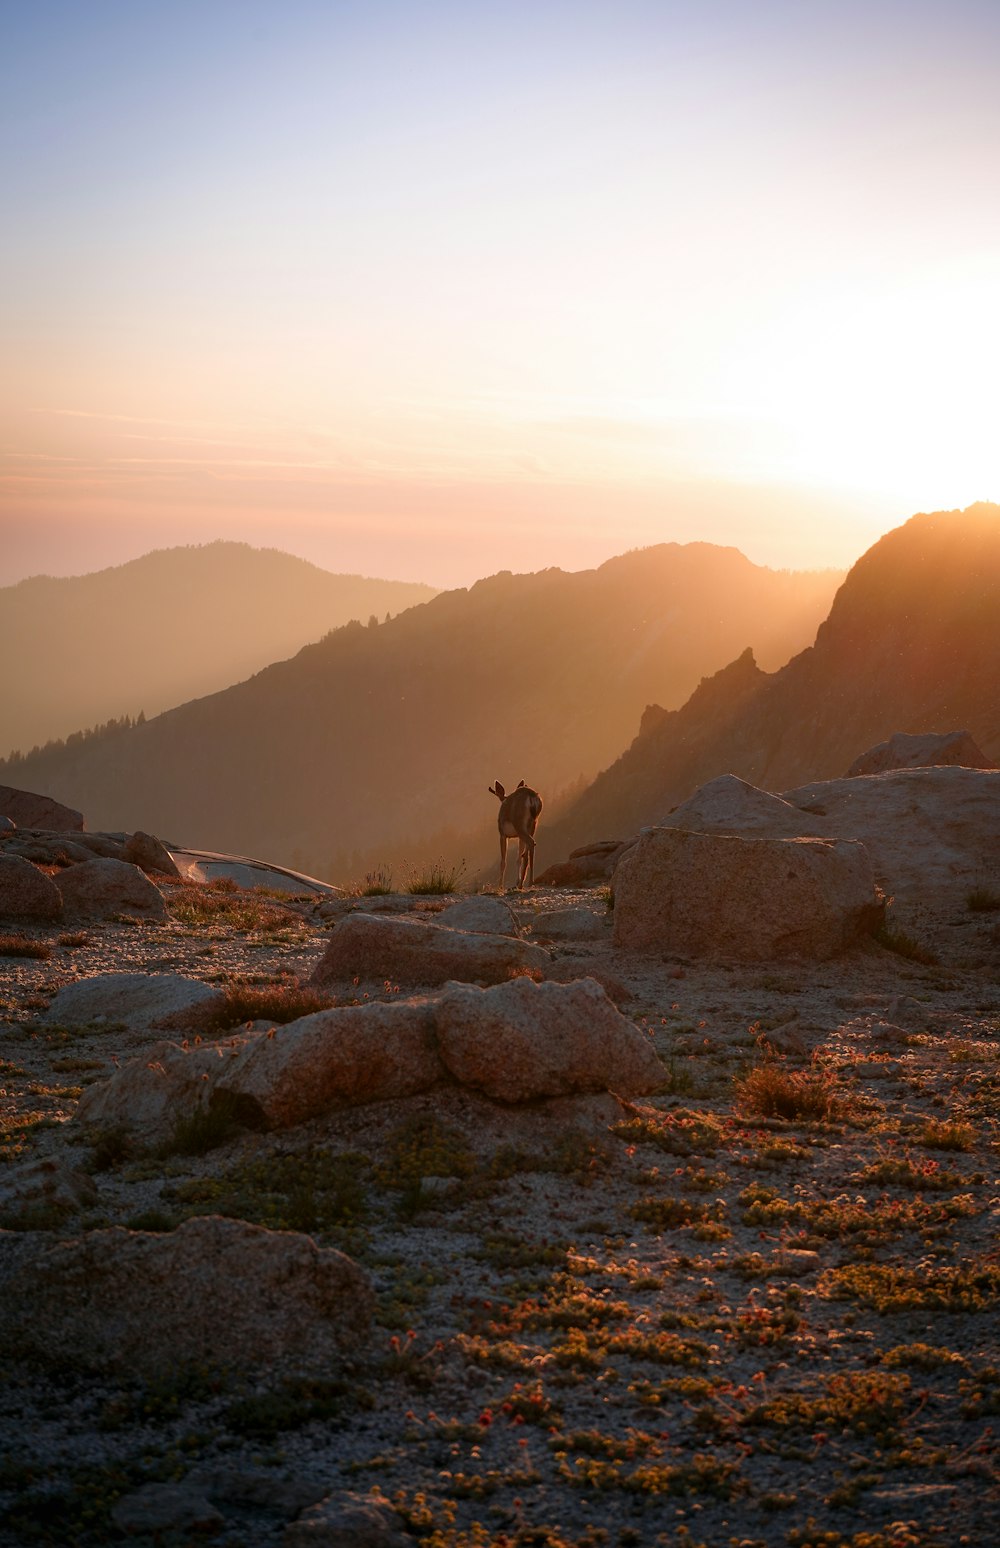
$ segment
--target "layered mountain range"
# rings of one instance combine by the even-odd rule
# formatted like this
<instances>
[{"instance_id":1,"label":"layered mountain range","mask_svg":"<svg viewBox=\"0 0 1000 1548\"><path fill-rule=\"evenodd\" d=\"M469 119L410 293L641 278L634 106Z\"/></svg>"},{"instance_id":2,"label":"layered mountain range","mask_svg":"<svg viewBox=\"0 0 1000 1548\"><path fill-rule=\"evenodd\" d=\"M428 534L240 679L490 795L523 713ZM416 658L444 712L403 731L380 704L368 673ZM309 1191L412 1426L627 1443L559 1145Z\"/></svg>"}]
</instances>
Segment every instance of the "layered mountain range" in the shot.
<instances>
[{"instance_id":1,"label":"layered mountain range","mask_svg":"<svg viewBox=\"0 0 1000 1548\"><path fill-rule=\"evenodd\" d=\"M0 781L46 793L84 811L89 828L152 830L178 844L262 856L343 881L366 865L459 855L473 833L491 853L496 807L486 788L495 777L512 786L522 777L545 792L548 817L558 811L559 797L612 761L633 735L645 704L681 705L701 678L751 644L763 664L775 668L812 639L840 578L835 572L799 574L756 567L736 550L698 543L664 545L623 555L590 572L500 573L466 590L449 591L377 625L350 624L245 681L134 725L0 765ZM199 636L203 620L186 605L175 616L156 620L159 632ZM256 620L246 617L243 632L252 636Z\"/></svg>"},{"instance_id":2,"label":"layered mountain range","mask_svg":"<svg viewBox=\"0 0 1000 1548\"><path fill-rule=\"evenodd\" d=\"M896 732L969 730L985 755L1000 763L1000 505L981 503L964 510L917 515L879 540L850 570L813 644L773 674L762 670L748 649L714 676L705 679L681 709L646 708L635 740L545 833L546 853L556 856L597 838L631 835L641 826L660 822L699 785L723 773L734 773L762 788L780 792L809 781L843 776L857 755Z\"/></svg>"},{"instance_id":3,"label":"layered mountain range","mask_svg":"<svg viewBox=\"0 0 1000 1548\"><path fill-rule=\"evenodd\" d=\"M436 595L430 586L331 573L285 552L220 541L206 545L159 550L119 566L76 577L36 576L0 590L0 660L17 666L5 672L0 695L0 755L29 748L111 719L154 715L193 698L225 688L349 621L401 610Z\"/></svg>"}]
</instances>

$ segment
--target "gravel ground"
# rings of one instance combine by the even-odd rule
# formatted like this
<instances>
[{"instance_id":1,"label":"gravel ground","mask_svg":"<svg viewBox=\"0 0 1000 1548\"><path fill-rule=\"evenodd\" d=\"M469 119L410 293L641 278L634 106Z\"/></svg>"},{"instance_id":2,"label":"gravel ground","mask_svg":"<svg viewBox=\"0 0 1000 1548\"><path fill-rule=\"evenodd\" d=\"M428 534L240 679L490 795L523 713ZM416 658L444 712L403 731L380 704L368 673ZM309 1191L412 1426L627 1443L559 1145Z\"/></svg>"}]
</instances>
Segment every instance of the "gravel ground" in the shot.
<instances>
[{"instance_id":1,"label":"gravel ground","mask_svg":"<svg viewBox=\"0 0 1000 1548\"><path fill-rule=\"evenodd\" d=\"M668 1072L665 1095L621 1110L610 1128L598 1104L562 1135L543 1111L508 1113L453 1093L367 1108L275 1135L239 1135L203 1156L99 1156L70 1123L79 1091L154 1040L115 1027L77 1031L44 1025L39 1016L60 985L100 972L177 972L220 983L308 976L328 934L312 903L281 904L266 917L23 931L51 951L46 959L0 956L0 1152L10 1164L50 1155L93 1170L99 1202L50 1228L63 1236L115 1222L167 1229L191 1213L222 1212L311 1233L357 1258L373 1276L380 1307L369 1345L354 1367L291 1381L264 1370L253 1385L202 1372L160 1384L32 1370L6 1349L0 1398L0 1544L188 1543L204 1536L182 1520L155 1536L115 1526L115 1504L148 1481L192 1484L215 1507L215 1540L231 1545L279 1544L288 1522L312 1499L380 1493L394 1503L404 1531L439 1548L478 1544L672 1544L757 1548L988 1548L1000 1539L1000 1502L994 1432L1000 1407L997 1100L1000 1089L1000 1001L996 965L923 964L873 945L833 964L714 968L618 953L608 940L552 947L557 975L598 973L654 1039ZM518 903L522 921L573 904L607 915L597 894L536 891ZM789 1118L755 1109L768 1095L795 1103Z\"/></svg>"}]
</instances>

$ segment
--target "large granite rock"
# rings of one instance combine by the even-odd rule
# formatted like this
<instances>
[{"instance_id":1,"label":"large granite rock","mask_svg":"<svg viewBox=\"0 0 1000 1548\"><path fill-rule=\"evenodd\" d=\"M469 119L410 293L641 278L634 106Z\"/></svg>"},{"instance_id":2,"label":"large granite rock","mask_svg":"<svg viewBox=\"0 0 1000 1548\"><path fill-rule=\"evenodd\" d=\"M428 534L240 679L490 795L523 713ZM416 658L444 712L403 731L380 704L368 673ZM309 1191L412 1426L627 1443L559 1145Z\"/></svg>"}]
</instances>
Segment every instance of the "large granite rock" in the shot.
<instances>
[{"instance_id":1,"label":"large granite rock","mask_svg":"<svg viewBox=\"0 0 1000 1548\"><path fill-rule=\"evenodd\" d=\"M599 917L591 908L580 906L540 911L532 924L532 934L538 941L593 941L610 939L610 918Z\"/></svg>"},{"instance_id":2,"label":"large granite rock","mask_svg":"<svg viewBox=\"0 0 1000 1548\"><path fill-rule=\"evenodd\" d=\"M180 872L169 852L157 837L141 831L136 831L127 838L124 846L122 858L147 873L161 874L180 879Z\"/></svg>"},{"instance_id":3,"label":"large granite rock","mask_svg":"<svg viewBox=\"0 0 1000 1548\"><path fill-rule=\"evenodd\" d=\"M287 1128L338 1110L403 1099L459 1085L507 1104L610 1090L624 1096L640 1095L661 1086L665 1074L647 1036L615 1009L600 986L591 980L538 985L525 977L487 990L452 982L441 993L326 1010L285 1025L186 1048L163 1041L82 1094L74 1120L90 1128L125 1128L147 1147L170 1139L180 1121L219 1103L249 1128Z\"/></svg>"},{"instance_id":4,"label":"large granite rock","mask_svg":"<svg viewBox=\"0 0 1000 1548\"><path fill-rule=\"evenodd\" d=\"M809 835L813 832L809 816L782 797L760 789L731 773L716 778L699 787L692 796L675 808L665 820L664 826L694 831L790 838Z\"/></svg>"},{"instance_id":5,"label":"large granite rock","mask_svg":"<svg viewBox=\"0 0 1000 1548\"><path fill-rule=\"evenodd\" d=\"M0 919L14 918L18 919L52 920L58 918L63 910L63 899L55 883L28 860L18 854L0 855Z\"/></svg>"},{"instance_id":6,"label":"large granite rock","mask_svg":"<svg viewBox=\"0 0 1000 1548\"><path fill-rule=\"evenodd\" d=\"M896 733L857 758L847 771L846 778L871 775L891 770L929 766L960 766L968 768L995 769L996 765L984 754L968 731L957 731L943 734L932 733L916 734Z\"/></svg>"},{"instance_id":7,"label":"large granite rock","mask_svg":"<svg viewBox=\"0 0 1000 1548\"><path fill-rule=\"evenodd\" d=\"M518 936L520 932L513 912L509 905L499 897L487 895L474 895L460 900L450 905L436 915L434 922L455 930L475 933Z\"/></svg>"},{"instance_id":8,"label":"large granite rock","mask_svg":"<svg viewBox=\"0 0 1000 1548\"><path fill-rule=\"evenodd\" d=\"M618 860L631 841L603 840L573 850L565 861L557 862L547 868L537 879L537 885L569 888L594 885L606 880L612 875Z\"/></svg>"},{"instance_id":9,"label":"large granite rock","mask_svg":"<svg viewBox=\"0 0 1000 1548\"><path fill-rule=\"evenodd\" d=\"M789 957L826 958L834 956L877 927L883 913L876 898L871 861L863 844L844 840L770 839L704 833L666 827L643 830L635 847L620 862L616 872L614 942L624 948L658 948L671 955L757 961Z\"/></svg>"},{"instance_id":10,"label":"large granite rock","mask_svg":"<svg viewBox=\"0 0 1000 1548\"><path fill-rule=\"evenodd\" d=\"M435 1047L435 1008L431 1000L418 998L324 1010L275 1029L266 1036L249 1040L218 1070L214 1086L218 1097L235 1097L237 1113L252 1127L279 1128L295 1125L335 1108L409 1096L440 1084L446 1077Z\"/></svg>"},{"instance_id":11,"label":"large granite rock","mask_svg":"<svg viewBox=\"0 0 1000 1548\"><path fill-rule=\"evenodd\" d=\"M134 916L157 921L166 920L167 912L163 897L159 890L139 868L121 860L96 858L71 867L59 875L58 886L67 912L86 918L106 918L116 915Z\"/></svg>"},{"instance_id":12,"label":"large granite rock","mask_svg":"<svg viewBox=\"0 0 1000 1548\"><path fill-rule=\"evenodd\" d=\"M248 1038L228 1038L224 1041L202 1044L186 1049L168 1040L151 1045L141 1057L121 1065L110 1078L83 1090L73 1120L89 1128L123 1129L135 1134L146 1147L170 1140L178 1122L208 1107L224 1061L234 1059Z\"/></svg>"},{"instance_id":13,"label":"large granite rock","mask_svg":"<svg viewBox=\"0 0 1000 1548\"><path fill-rule=\"evenodd\" d=\"M966 897L978 885L996 886L1000 877L1000 770L935 765L815 783L784 793L784 800L800 808L814 832L827 836L861 840L872 857L876 881L894 899L893 914L901 924L919 931L940 929L942 943L953 933L952 924L967 920Z\"/></svg>"},{"instance_id":14,"label":"large granite rock","mask_svg":"<svg viewBox=\"0 0 1000 1548\"><path fill-rule=\"evenodd\" d=\"M666 1074L647 1036L619 1012L593 979L566 984L536 983L524 978L484 990L466 984L450 984L435 1010L441 1062L457 1081L494 1099L514 1103L584 1092L612 1091L625 1097L649 1093L663 1084Z\"/></svg>"},{"instance_id":15,"label":"large granite rock","mask_svg":"<svg viewBox=\"0 0 1000 1548\"><path fill-rule=\"evenodd\" d=\"M373 1494L362 1496L349 1493L338 1496L330 1496L304 1510L297 1520L286 1527L282 1539L282 1548L408 1548L415 1541L404 1529L399 1515L385 1496Z\"/></svg>"},{"instance_id":16,"label":"large granite rock","mask_svg":"<svg viewBox=\"0 0 1000 1548\"><path fill-rule=\"evenodd\" d=\"M0 1271L6 1335L14 1345L53 1367L118 1368L150 1378L194 1365L244 1372L294 1366L315 1373L337 1365L366 1338L374 1300L368 1276L355 1262L333 1249L320 1249L310 1237L216 1217L192 1218L169 1234L152 1234L113 1227L55 1244L43 1238L17 1245L8 1258L5 1234L0 1234Z\"/></svg>"},{"instance_id":17,"label":"large granite rock","mask_svg":"<svg viewBox=\"0 0 1000 1548\"><path fill-rule=\"evenodd\" d=\"M49 797L0 784L0 813L9 818L19 827L40 829L56 832L79 832L83 830L84 820L81 813L62 804Z\"/></svg>"},{"instance_id":18,"label":"large granite rock","mask_svg":"<svg viewBox=\"0 0 1000 1548\"><path fill-rule=\"evenodd\" d=\"M36 1212L47 1210L70 1213L95 1203L98 1195L96 1185L88 1174L54 1158L39 1158L17 1167L8 1167L0 1170L0 1218L10 1225L30 1220Z\"/></svg>"},{"instance_id":19,"label":"large granite rock","mask_svg":"<svg viewBox=\"0 0 1000 1548\"><path fill-rule=\"evenodd\" d=\"M336 925L329 943L309 982L318 987L354 979L392 982L403 986L440 985L452 979L493 985L524 974L540 975L549 964L549 955L538 947L508 936L453 930L444 925L416 919L359 912L349 915Z\"/></svg>"},{"instance_id":20,"label":"large granite rock","mask_svg":"<svg viewBox=\"0 0 1000 1548\"><path fill-rule=\"evenodd\" d=\"M197 1006L207 1006L225 1000L222 990L198 980L172 974L108 973L82 979L61 988L52 999L44 1018L48 1022L66 1026L124 1024L130 1031L146 1031L170 1024L173 1018Z\"/></svg>"}]
</instances>

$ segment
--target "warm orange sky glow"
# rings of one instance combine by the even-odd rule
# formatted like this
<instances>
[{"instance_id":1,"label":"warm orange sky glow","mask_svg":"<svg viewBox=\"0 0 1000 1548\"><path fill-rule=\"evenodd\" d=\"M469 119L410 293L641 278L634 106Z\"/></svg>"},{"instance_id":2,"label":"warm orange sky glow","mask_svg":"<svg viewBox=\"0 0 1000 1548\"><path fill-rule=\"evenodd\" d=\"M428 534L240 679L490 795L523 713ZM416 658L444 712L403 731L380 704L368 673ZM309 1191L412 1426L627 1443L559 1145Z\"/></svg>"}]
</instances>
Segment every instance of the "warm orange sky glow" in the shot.
<instances>
[{"instance_id":1,"label":"warm orange sky glow","mask_svg":"<svg viewBox=\"0 0 1000 1548\"><path fill-rule=\"evenodd\" d=\"M5 201L11 237L0 254L0 512L5 536L0 581L96 568L165 544L235 537L286 548L330 567L457 585L499 568L581 567L633 546L691 537L736 544L759 563L842 566L910 512L998 497L1000 214L993 190L1000 135L998 12L989 4L668 3L493 5L233 5L229 0L144 12L102 0L94 8L44 2L11 25L0 124L13 170Z\"/></svg>"}]
</instances>

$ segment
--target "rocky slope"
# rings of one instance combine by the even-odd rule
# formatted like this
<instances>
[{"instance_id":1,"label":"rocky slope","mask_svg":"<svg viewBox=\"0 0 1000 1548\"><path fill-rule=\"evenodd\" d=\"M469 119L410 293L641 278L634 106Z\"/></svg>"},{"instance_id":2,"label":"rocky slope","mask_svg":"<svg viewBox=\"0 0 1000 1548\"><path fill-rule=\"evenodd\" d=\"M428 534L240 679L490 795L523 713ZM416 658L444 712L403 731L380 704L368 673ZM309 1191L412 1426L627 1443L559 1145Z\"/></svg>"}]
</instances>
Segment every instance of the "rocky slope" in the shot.
<instances>
[{"instance_id":1,"label":"rocky slope","mask_svg":"<svg viewBox=\"0 0 1000 1548\"><path fill-rule=\"evenodd\" d=\"M349 627L237 686L174 710L127 732L34 758L0 773L0 781L61 797L83 811L92 828L129 829L146 824L175 843L257 855L337 880L356 878L367 864L465 853L463 835L477 827L489 857L496 814L486 788L495 776L513 785L524 776L551 802L558 790L614 758L650 697L679 704L702 675L751 643L773 667L810 639L835 584L835 576L775 573L755 566L734 550L694 544L664 546L622 556L591 572L497 575L465 591L448 592L375 628Z\"/></svg>"},{"instance_id":2,"label":"rocky slope","mask_svg":"<svg viewBox=\"0 0 1000 1548\"><path fill-rule=\"evenodd\" d=\"M433 597L434 587L330 573L291 555L221 540L212 544L156 551L120 566L73 578L37 576L0 589L0 659L18 664L15 672L5 672L0 697L0 757L124 716L153 715L194 698L229 686L351 620L398 611Z\"/></svg>"},{"instance_id":3,"label":"rocky slope","mask_svg":"<svg viewBox=\"0 0 1000 1548\"><path fill-rule=\"evenodd\" d=\"M969 730L988 758L1000 757L1000 505L980 504L961 511L917 515L874 545L849 572L813 645L772 674L762 671L749 650L699 687L682 709L648 708L633 743L546 833L546 853L557 856L594 839L627 835L662 818L701 783L730 772L764 789L780 791L811 781L842 776L859 753L898 732Z\"/></svg>"},{"instance_id":4,"label":"rocky slope","mask_svg":"<svg viewBox=\"0 0 1000 1548\"><path fill-rule=\"evenodd\" d=\"M0 1408L0 1545L188 1541L210 1533L268 1548L317 1542L590 1548L640 1542L911 1548L992 1542L998 1505L995 1441L1000 1283L994 1242L1000 1010L996 989L997 906L978 916L979 960L963 931L944 930L942 960L931 966L867 940L832 961L692 962L614 944L608 909L592 894L448 900L275 898L156 875L159 918L0 922L0 1267L6 1338ZM327 984L338 1004L325 1009L310 990L347 920L373 908L429 924L502 932L541 955L545 981L400 993L391 976ZM957 920L966 916L944 856L923 885ZM627 1103L605 1090L634 1055ZM203 1091L240 1093L243 1107L207 1102ZM718 793L705 793L698 811L721 813ZM903 850L881 858L890 881Z\"/></svg>"}]
</instances>

